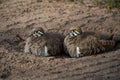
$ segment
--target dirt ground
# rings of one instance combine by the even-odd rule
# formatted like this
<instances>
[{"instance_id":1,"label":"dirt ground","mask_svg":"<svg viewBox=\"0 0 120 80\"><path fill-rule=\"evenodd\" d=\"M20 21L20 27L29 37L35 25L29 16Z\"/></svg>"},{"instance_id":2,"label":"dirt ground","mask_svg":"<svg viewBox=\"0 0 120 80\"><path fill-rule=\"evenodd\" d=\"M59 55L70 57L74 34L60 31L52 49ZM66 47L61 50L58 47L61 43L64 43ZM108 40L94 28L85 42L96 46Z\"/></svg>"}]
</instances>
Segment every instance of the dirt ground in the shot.
<instances>
[{"instance_id":1,"label":"dirt ground","mask_svg":"<svg viewBox=\"0 0 120 80\"><path fill-rule=\"evenodd\" d=\"M120 33L120 10L115 9L111 12L110 12L105 8L101 8L97 7L92 4L91 0L84 0L84 4L73 2L61 0L43 0L45 1L39 0L0 0L0 80L120 80L120 49L118 44L118 46L115 50L103 53L103 54L89 56L78 58L69 58L68 56L62 55L64 56L54 57L39 57L29 54L25 54L23 51L25 43L24 39L25 40L30 30L34 27L42 27L44 28L46 32L54 32L60 34L64 37L70 27L75 26L80 26L82 27L84 31L90 30L91 31L106 31L116 33L116 32Z\"/></svg>"}]
</instances>

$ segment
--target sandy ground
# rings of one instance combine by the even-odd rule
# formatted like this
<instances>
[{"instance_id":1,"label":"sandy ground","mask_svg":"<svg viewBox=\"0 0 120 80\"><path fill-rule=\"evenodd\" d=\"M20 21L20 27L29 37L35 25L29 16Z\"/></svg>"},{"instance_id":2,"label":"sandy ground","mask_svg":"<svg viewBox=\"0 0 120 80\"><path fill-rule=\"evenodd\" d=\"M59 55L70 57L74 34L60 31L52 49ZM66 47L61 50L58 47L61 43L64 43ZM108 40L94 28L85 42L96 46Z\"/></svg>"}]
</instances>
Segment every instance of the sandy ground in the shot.
<instances>
[{"instance_id":1,"label":"sandy ground","mask_svg":"<svg viewBox=\"0 0 120 80\"><path fill-rule=\"evenodd\" d=\"M120 32L120 11L118 10L114 10L111 12L109 12L104 8L95 7L92 3L91 5L91 0L85 0L84 3L86 4L77 4L73 2L67 1L69 2L64 2L64 0L58 0L58 3L54 0L45 0L41 2L41 0L2 0L4 1L0 1L0 80L120 80L120 50L119 45L114 51L110 51L102 54L83 57L81 58L69 58L68 56L52 57L37 57L33 55L29 54L26 54L23 52L25 40L30 30L34 27L42 27L44 28L46 32L55 32L62 35L64 37L70 27L75 26L80 26L82 27L84 31L90 30L91 31L106 31L116 33L116 32Z\"/></svg>"}]
</instances>

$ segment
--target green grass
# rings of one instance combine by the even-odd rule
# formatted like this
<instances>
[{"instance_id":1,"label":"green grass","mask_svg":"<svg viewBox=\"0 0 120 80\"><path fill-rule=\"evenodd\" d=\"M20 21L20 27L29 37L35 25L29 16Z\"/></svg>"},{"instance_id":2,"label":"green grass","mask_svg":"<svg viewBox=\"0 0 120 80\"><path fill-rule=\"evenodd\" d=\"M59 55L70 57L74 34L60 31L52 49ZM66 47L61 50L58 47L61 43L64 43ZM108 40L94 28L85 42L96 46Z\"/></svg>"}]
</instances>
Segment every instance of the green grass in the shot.
<instances>
[{"instance_id":1,"label":"green grass","mask_svg":"<svg viewBox=\"0 0 120 80\"><path fill-rule=\"evenodd\" d=\"M84 3L84 0L77 0L81 3Z\"/></svg>"},{"instance_id":2,"label":"green grass","mask_svg":"<svg viewBox=\"0 0 120 80\"><path fill-rule=\"evenodd\" d=\"M98 6L101 7L105 7L109 10L111 11L112 9L116 8L120 8L120 0L94 0L93 3ZM76 1L82 3L84 3L84 0L75 0ZM73 0L71 0L73 1L75 1Z\"/></svg>"},{"instance_id":3,"label":"green grass","mask_svg":"<svg viewBox=\"0 0 120 80\"><path fill-rule=\"evenodd\" d=\"M104 6L107 7L110 11L114 8L120 8L120 0L95 0L95 2L94 2L96 5L102 7L100 6Z\"/></svg>"}]
</instances>

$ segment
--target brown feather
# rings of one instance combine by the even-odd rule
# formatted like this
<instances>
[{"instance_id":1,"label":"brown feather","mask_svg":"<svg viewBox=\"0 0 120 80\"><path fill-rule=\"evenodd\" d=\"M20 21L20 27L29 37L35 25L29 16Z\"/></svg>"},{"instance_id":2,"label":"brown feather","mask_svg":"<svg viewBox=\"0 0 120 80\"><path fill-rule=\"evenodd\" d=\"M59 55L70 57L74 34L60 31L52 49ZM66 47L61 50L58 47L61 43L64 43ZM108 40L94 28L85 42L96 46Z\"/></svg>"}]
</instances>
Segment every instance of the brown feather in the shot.
<instances>
[{"instance_id":1,"label":"brown feather","mask_svg":"<svg viewBox=\"0 0 120 80\"><path fill-rule=\"evenodd\" d=\"M44 56L57 55L61 53L62 45L62 44L59 38L54 35L50 33L43 33L45 34L39 37L36 37L32 36L27 38L26 41L25 47L24 51L27 53L31 53L39 56ZM47 47L47 51L48 55L46 54L45 53L45 45ZM36 31L38 30L36 29L35 29Z\"/></svg>"},{"instance_id":2,"label":"brown feather","mask_svg":"<svg viewBox=\"0 0 120 80\"><path fill-rule=\"evenodd\" d=\"M64 42L65 50L68 50L65 52L69 52L67 53L72 57L78 57L77 55L76 48L79 47L80 54L79 58L82 54L82 56L94 54L98 54L98 53L107 51L113 49L115 47L116 43L115 39L117 40L119 39L118 34L116 37L114 34L106 32L82 32L81 28L80 30L78 26L77 28L75 27L73 28L70 28L70 31L72 31L72 29L74 29L80 32L81 34L76 36L72 36L68 35L65 37Z\"/></svg>"}]
</instances>

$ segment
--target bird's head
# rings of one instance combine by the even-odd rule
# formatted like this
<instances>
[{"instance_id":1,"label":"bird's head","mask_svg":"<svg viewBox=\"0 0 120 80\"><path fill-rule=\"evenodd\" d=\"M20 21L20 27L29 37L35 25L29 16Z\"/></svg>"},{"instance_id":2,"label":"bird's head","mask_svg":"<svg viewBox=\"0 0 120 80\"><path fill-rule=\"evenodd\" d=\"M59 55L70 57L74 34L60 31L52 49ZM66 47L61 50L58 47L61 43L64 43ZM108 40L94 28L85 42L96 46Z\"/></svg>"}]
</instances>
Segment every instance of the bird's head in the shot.
<instances>
[{"instance_id":1,"label":"bird's head","mask_svg":"<svg viewBox=\"0 0 120 80\"><path fill-rule=\"evenodd\" d=\"M70 36L72 37L77 36L81 34L82 34L82 32L81 28L76 26L77 27L71 27L69 33Z\"/></svg>"},{"instance_id":2,"label":"bird's head","mask_svg":"<svg viewBox=\"0 0 120 80\"><path fill-rule=\"evenodd\" d=\"M43 28L39 27L34 28L30 33L29 36L32 37L40 37L44 35L45 34Z\"/></svg>"}]
</instances>

